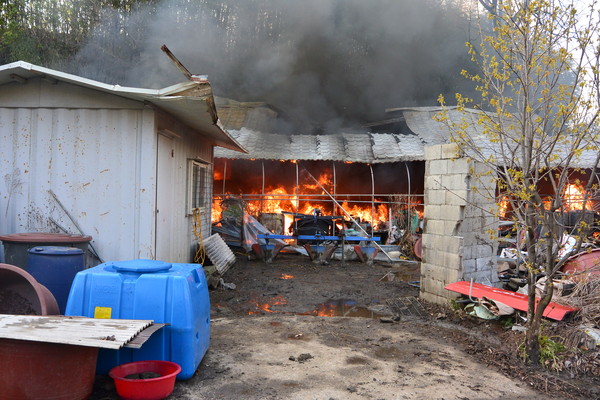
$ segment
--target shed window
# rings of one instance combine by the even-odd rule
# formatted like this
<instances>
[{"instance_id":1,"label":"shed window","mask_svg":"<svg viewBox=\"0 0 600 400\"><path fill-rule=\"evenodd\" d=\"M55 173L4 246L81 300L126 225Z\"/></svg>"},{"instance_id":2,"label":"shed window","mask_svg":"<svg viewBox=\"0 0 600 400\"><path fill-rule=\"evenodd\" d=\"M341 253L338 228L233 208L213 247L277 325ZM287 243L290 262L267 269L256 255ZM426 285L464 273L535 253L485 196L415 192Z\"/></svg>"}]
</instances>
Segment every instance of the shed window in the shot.
<instances>
[{"instance_id":1,"label":"shed window","mask_svg":"<svg viewBox=\"0 0 600 400\"><path fill-rule=\"evenodd\" d=\"M209 164L194 160L190 160L189 167L190 184L189 198L190 212L196 208L206 208L210 199L209 180Z\"/></svg>"}]
</instances>

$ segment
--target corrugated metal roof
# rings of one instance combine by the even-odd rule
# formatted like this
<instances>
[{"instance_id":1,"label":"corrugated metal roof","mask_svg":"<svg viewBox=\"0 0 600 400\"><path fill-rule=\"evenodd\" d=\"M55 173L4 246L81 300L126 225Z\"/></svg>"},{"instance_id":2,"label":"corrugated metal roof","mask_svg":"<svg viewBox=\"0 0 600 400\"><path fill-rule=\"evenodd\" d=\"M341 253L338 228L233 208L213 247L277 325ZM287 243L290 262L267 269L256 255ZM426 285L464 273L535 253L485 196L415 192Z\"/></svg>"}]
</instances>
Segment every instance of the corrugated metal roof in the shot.
<instances>
[{"instance_id":1,"label":"corrugated metal roof","mask_svg":"<svg viewBox=\"0 0 600 400\"><path fill-rule=\"evenodd\" d=\"M243 128L239 130L233 130L229 132L249 153L243 154L225 149L215 149L215 158L242 159L303 160L349 161L353 162L378 163L402 161L424 160L424 146L428 144L439 144L438 140L429 142L417 135L370 133L346 133L323 135L288 135L258 132Z\"/></svg>"},{"instance_id":2,"label":"corrugated metal roof","mask_svg":"<svg viewBox=\"0 0 600 400\"><path fill-rule=\"evenodd\" d=\"M233 137L223 128L218 119L211 88L209 82L205 80L189 81L158 90L126 87L111 85L81 77L42 67L21 61L0 66L0 85L16 81L20 82L39 77L65 82L134 100L150 103L170 113L192 128L201 132L206 136L212 139L216 145L237 151L245 151Z\"/></svg>"},{"instance_id":3,"label":"corrugated metal roof","mask_svg":"<svg viewBox=\"0 0 600 400\"><path fill-rule=\"evenodd\" d=\"M346 161L372 163L424 160L424 146L443 143L448 141L449 135L446 127L431 119L440 108L424 108L423 110L415 109L411 112L404 112L407 123L414 134L380 133L344 133L320 135L290 135L258 132L245 128L228 131L249 153L242 154L224 149L215 149L215 157L220 158L243 159L308 160Z\"/></svg>"},{"instance_id":4,"label":"corrugated metal roof","mask_svg":"<svg viewBox=\"0 0 600 400\"><path fill-rule=\"evenodd\" d=\"M215 149L215 158L246 159L319 160L376 163L424 160L424 150L426 146L450 142L451 130L443 123L433 119L442 109L441 107L414 107L412 108L397 108L385 110L390 115L399 114L406 122L411 133L343 133L324 135L289 135L258 132L243 128L229 133L248 150L248 155L221 149ZM450 107L447 110L447 118L452 122L464 125L468 133L478 147L486 154L500 154L500 149L497 144L490 143L489 139L482 134L482 126L477 123L483 111L470 109L463 111ZM584 151L573 166L583 168L593 167L597 153L593 151ZM554 153L560 154L560 149Z\"/></svg>"}]
</instances>

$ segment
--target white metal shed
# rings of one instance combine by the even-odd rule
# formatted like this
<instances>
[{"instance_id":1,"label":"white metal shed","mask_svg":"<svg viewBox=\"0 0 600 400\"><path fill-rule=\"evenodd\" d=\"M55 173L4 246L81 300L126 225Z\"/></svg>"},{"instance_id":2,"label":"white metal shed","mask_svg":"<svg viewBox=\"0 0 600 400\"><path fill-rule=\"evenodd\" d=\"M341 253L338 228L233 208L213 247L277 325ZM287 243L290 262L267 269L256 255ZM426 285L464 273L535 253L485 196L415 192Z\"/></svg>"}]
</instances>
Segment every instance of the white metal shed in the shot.
<instances>
[{"instance_id":1,"label":"white metal shed","mask_svg":"<svg viewBox=\"0 0 600 400\"><path fill-rule=\"evenodd\" d=\"M104 261L140 258L158 259L170 262L191 262L194 249L193 208L200 209L202 237L210 236L213 148L219 146L238 151L245 151L222 127L218 119L211 88L208 80L195 77L190 81L159 90L132 88L110 85L19 61L0 67L0 234L28 232L62 232L91 235L93 246Z\"/></svg>"}]
</instances>

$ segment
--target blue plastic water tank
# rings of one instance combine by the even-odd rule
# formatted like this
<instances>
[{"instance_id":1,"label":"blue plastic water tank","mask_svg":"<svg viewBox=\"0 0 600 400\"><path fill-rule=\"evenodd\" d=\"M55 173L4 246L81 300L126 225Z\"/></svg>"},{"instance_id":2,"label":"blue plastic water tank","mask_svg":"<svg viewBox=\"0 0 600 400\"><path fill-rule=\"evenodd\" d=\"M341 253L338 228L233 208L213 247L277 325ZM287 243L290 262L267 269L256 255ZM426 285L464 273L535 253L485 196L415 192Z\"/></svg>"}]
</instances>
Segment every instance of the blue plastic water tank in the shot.
<instances>
[{"instance_id":1,"label":"blue plastic water tank","mask_svg":"<svg viewBox=\"0 0 600 400\"><path fill-rule=\"evenodd\" d=\"M168 325L154 333L140 349L100 350L98 358L97 373L106 375L112 367L129 362L147 360L163 360L175 362L183 368L176 379L188 379L193 375L206 352L210 342L210 302L206 280L202 266L198 264L172 264L155 260L131 260L119 262L108 262L80 272L76 275L69 295L65 315L101 318L152 320L157 323L167 323Z\"/></svg>"},{"instance_id":2,"label":"blue plastic water tank","mask_svg":"<svg viewBox=\"0 0 600 400\"><path fill-rule=\"evenodd\" d=\"M57 302L61 314L65 313L66 305L72 283L77 273L84 269L84 250L73 247L51 246L40 246L28 249L27 271L41 284L45 286L54 296Z\"/></svg>"}]
</instances>

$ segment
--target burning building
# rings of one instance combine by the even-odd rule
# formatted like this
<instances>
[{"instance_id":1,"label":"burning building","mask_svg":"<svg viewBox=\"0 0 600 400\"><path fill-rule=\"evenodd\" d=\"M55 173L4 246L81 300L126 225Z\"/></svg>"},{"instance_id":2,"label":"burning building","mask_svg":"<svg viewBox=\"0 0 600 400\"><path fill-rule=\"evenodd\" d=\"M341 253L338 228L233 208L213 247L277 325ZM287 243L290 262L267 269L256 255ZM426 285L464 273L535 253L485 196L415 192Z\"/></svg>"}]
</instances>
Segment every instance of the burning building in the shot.
<instances>
[{"instance_id":1,"label":"burning building","mask_svg":"<svg viewBox=\"0 0 600 400\"><path fill-rule=\"evenodd\" d=\"M342 215L341 207L369 231L387 238L392 229L415 228L417 224L411 221L422 216L423 210L424 146L441 143L448 139L426 126L433 108L388 109L389 119L364 126L364 130L326 134L303 135L266 133L273 128L273 120L279 115L278 111L263 103L238 103L222 100L217 103L222 121L230 133L249 153L243 154L225 150L215 153L214 176L214 201L213 222L221 219L221 204L232 196L242 200L247 212L266 224L274 215L283 213L284 222L278 223L283 233L292 230L293 214L313 214L315 209L326 215Z\"/></svg>"}]
</instances>

